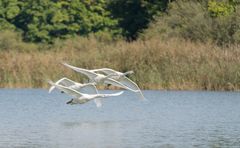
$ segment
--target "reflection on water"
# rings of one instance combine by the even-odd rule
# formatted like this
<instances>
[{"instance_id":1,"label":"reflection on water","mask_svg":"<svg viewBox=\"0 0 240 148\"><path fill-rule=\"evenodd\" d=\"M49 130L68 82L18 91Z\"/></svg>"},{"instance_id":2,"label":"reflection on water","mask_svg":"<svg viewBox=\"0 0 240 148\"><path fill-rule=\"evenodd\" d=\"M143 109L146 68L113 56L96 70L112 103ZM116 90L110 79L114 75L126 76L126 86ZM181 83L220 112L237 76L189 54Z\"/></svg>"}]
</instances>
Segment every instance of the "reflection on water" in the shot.
<instances>
[{"instance_id":1,"label":"reflection on water","mask_svg":"<svg viewBox=\"0 0 240 148\"><path fill-rule=\"evenodd\" d=\"M75 127L80 128L84 127L83 128L87 127L85 128L104 128L111 127L117 125L124 124L122 125L126 126L130 124L133 124L135 122L136 124L137 120L124 120L126 121L122 120L124 121L102 121L98 122L94 121L88 121L80 122L82 121L76 122L64 122L61 124L65 127L63 128L73 128Z\"/></svg>"},{"instance_id":2,"label":"reflection on water","mask_svg":"<svg viewBox=\"0 0 240 148\"><path fill-rule=\"evenodd\" d=\"M157 91L143 91L149 101L145 102L141 101L132 93L127 91L121 96L114 98L105 99L102 108L98 109L92 101L83 105L76 105L72 106L64 104L69 97L56 91L52 94L48 94L46 90L32 89L16 89L14 90L4 89L0 91L0 147L27 147L31 148L46 147L108 147L161 147L165 148L192 147L208 147L212 148L221 147L240 147L240 93L228 92L203 92ZM112 93L110 90L105 93Z\"/></svg>"}]
</instances>

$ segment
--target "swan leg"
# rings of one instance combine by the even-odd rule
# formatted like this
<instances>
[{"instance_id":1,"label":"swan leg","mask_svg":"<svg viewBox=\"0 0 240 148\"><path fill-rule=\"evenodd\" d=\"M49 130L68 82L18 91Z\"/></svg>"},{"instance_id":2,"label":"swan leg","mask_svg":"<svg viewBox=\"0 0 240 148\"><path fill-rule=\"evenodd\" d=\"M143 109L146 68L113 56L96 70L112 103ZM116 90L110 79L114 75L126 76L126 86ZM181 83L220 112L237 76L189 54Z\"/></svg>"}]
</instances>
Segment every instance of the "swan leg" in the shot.
<instances>
[{"instance_id":1,"label":"swan leg","mask_svg":"<svg viewBox=\"0 0 240 148\"><path fill-rule=\"evenodd\" d=\"M96 105L98 108L102 106L102 102L100 98L96 98L95 100L94 98L94 101Z\"/></svg>"}]
</instances>

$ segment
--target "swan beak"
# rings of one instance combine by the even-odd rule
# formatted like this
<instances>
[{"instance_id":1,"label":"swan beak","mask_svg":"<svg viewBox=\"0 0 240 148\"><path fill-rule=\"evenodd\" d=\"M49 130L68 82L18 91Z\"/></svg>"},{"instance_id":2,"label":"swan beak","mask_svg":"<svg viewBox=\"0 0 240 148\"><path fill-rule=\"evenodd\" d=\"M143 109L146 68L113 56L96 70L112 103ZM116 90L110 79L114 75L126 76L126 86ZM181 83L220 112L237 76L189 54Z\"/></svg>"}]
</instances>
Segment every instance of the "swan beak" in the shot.
<instances>
[{"instance_id":1,"label":"swan beak","mask_svg":"<svg viewBox=\"0 0 240 148\"><path fill-rule=\"evenodd\" d=\"M66 102L66 104L72 104L73 99L69 100L71 101Z\"/></svg>"}]
</instances>

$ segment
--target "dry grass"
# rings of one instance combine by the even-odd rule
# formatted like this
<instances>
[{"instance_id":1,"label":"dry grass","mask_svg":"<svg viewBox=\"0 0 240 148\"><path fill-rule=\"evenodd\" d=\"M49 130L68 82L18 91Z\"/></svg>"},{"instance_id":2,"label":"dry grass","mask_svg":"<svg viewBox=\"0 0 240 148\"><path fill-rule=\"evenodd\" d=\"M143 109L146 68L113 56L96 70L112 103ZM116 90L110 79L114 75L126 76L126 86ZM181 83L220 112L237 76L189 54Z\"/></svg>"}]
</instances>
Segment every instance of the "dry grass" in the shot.
<instances>
[{"instance_id":1,"label":"dry grass","mask_svg":"<svg viewBox=\"0 0 240 148\"><path fill-rule=\"evenodd\" d=\"M178 39L173 39L166 41L162 41L156 38L151 38L151 40L143 41L140 40L135 42L129 43L123 41L119 41L114 43L99 42L93 38L77 38L57 44L49 50L33 50L33 52L20 52L17 50L8 50L0 51L0 86L9 88L18 87L49 87L45 80L49 79L56 80L65 76L78 81L85 81L85 77L72 71L60 64L64 61L70 64L84 68L90 69L104 67L109 67L121 71L134 70L135 74L130 76L135 81L144 89L166 89L189 90L240 90L240 50L236 46L223 49L217 46L210 44L199 44L186 41L182 41Z\"/></svg>"}]
</instances>

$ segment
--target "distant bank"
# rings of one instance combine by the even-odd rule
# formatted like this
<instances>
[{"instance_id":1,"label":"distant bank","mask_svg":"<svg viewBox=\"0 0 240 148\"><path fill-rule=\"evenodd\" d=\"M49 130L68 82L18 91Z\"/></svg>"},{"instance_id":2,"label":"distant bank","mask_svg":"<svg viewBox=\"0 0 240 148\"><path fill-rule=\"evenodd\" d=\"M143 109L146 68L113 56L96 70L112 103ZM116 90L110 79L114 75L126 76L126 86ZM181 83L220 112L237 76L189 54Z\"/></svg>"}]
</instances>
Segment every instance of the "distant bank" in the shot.
<instances>
[{"instance_id":1,"label":"distant bank","mask_svg":"<svg viewBox=\"0 0 240 148\"><path fill-rule=\"evenodd\" d=\"M48 88L47 79L56 80L65 76L77 81L86 81L83 76L68 69L61 65L61 62L64 61L76 66L89 69L107 67L121 71L133 70L136 73L129 78L137 82L142 89L163 89L186 90L240 90L240 49L236 46L221 48L212 44L194 43L177 39L173 39L165 41L155 38L145 41L139 40L131 43L123 41L111 42L101 42L91 38L75 38L77 39L68 40L50 47L41 47L46 49L39 50L33 49L35 45L22 45L10 46L0 52L0 87L9 88ZM29 50L13 49L9 48L26 48Z\"/></svg>"}]
</instances>

